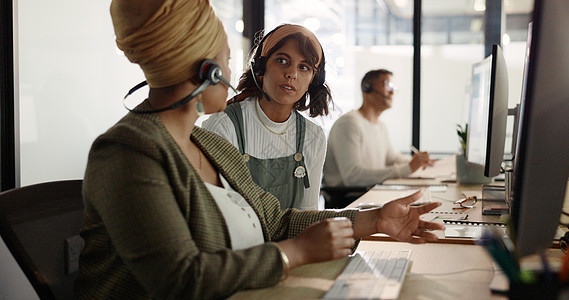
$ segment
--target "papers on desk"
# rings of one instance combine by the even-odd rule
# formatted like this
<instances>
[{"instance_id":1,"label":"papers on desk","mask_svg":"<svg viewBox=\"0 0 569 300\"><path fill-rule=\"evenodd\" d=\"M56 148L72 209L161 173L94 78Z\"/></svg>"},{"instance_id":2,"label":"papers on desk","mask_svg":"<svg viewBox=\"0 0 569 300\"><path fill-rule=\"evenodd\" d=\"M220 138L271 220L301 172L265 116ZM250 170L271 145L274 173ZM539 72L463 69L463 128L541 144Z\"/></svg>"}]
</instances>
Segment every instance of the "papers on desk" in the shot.
<instances>
[{"instance_id":1,"label":"papers on desk","mask_svg":"<svg viewBox=\"0 0 569 300\"><path fill-rule=\"evenodd\" d=\"M446 157L435 161L433 166L424 169L420 169L407 176L409 178L425 179L429 178L433 179L437 178L444 179L456 179L456 155L450 155Z\"/></svg>"},{"instance_id":2,"label":"papers on desk","mask_svg":"<svg viewBox=\"0 0 569 300\"><path fill-rule=\"evenodd\" d=\"M429 211L431 212L421 215L421 219L425 221L445 220L450 221L462 221L467 219L468 218L468 214L460 212L456 212L436 211Z\"/></svg>"},{"instance_id":3,"label":"papers on desk","mask_svg":"<svg viewBox=\"0 0 569 300\"><path fill-rule=\"evenodd\" d=\"M447 191L448 187L446 184L377 184L379 185L375 185L372 189L377 190L412 190L423 189L421 188L427 189L432 192L443 192Z\"/></svg>"},{"instance_id":4,"label":"papers on desk","mask_svg":"<svg viewBox=\"0 0 569 300\"><path fill-rule=\"evenodd\" d=\"M507 233L507 228L505 224L501 223L483 222L461 221L453 221L443 220L445 228L445 238L468 238L477 239L481 237L483 232L483 229L490 226L494 227L502 231L503 235Z\"/></svg>"},{"instance_id":5,"label":"papers on desk","mask_svg":"<svg viewBox=\"0 0 569 300\"><path fill-rule=\"evenodd\" d=\"M352 208L367 209L375 207L380 207L387 203L396 199L402 198L411 195L418 190L412 190L408 189L406 190L386 190L374 191L363 196L358 199L348 206L348 208ZM425 190L425 192L422 197L415 202L410 205L414 206L424 204L433 201L429 190Z\"/></svg>"}]
</instances>

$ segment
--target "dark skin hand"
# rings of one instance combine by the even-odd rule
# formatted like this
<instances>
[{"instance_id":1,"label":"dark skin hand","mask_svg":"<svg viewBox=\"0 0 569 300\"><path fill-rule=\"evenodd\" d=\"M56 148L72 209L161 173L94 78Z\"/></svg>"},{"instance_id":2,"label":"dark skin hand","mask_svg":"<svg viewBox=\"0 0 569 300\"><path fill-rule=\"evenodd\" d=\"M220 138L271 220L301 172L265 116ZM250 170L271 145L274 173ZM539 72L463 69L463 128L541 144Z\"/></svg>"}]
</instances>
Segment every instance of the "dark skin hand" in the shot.
<instances>
[{"instance_id":1,"label":"dark skin hand","mask_svg":"<svg viewBox=\"0 0 569 300\"><path fill-rule=\"evenodd\" d=\"M415 207L409 205L420 198L419 193L422 197L423 190L412 195L385 204L379 212L379 218L376 229L379 232L385 233L400 241L407 242L414 244L422 244L426 242L433 242L437 240L436 235L428 231L431 230L444 230L444 225L437 223L424 221L419 218L422 214L427 213L440 205L440 203L431 203Z\"/></svg>"},{"instance_id":2,"label":"dark skin hand","mask_svg":"<svg viewBox=\"0 0 569 300\"><path fill-rule=\"evenodd\" d=\"M356 216L354 223L346 218L329 219L315 223L308 227L295 238L279 242L279 246L283 249L289 258L291 268L306 264L331 260L349 255L355 240L376 233L385 233L400 241L418 244L437 241L436 235L428 231L435 230L443 230L444 226L438 223L422 221L419 217L441 205L441 203L431 203L419 206L408 206L421 198L424 192L421 190L411 195L388 202L381 208L376 208L360 211Z\"/></svg>"}]
</instances>

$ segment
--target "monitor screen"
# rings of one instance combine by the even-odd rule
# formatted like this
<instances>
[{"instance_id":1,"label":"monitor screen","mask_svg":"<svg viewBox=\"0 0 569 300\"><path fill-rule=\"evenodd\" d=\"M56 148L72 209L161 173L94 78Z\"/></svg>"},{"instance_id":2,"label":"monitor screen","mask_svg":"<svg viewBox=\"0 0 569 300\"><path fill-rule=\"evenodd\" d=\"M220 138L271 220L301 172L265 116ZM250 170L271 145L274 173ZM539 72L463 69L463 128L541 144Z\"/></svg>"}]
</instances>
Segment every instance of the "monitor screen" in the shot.
<instances>
[{"instance_id":1,"label":"monitor screen","mask_svg":"<svg viewBox=\"0 0 569 300\"><path fill-rule=\"evenodd\" d=\"M484 176L489 177L498 176L503 160L506 135L506 124L508 113L508 77L507 68L501 47L495 44L493 47L492 54L482 61L473 66L471 89L471 103L469 116L466 158L468 162L479 165L484 168Z\"/></svg>"},{"instance_id":2,"label":"monitor screen","mask_svg":"<svg viewBox=\"0 0 569 300\"><path fill-rule=\"evenodd\" d=\"M487 126L489 105L490 79L492 60L492 55L473 65L470 89L470 104L468 124L467 140L466 157L468 162L482 166L484 166L486 158Z\"/></svg>"},{"instance_id":3,"label":"monitor screen","mask_svg":"<svg viewBox=\"0 0 569 300\"><path fill-rule=\"evenodd\" d=\"M522 86L520 100L520 104L525 102L526 91L526 87L529 59L530 48L531 42L532 22L529 22L526 43L524 59L524 65L522 81ZM518 131L519 133L519 128L521 121L522 108L521 105L518 105L517 110L515 117L514 129L512 139L511 152L513 156L512 161L515 159L516 147L519 142L518 140L519 136Z\"/></svg>"},{"instance_id":4,"label":"monitor screen","mask_svg":"<svg viewBox=\"0 0 569 300\"><path fill-rule=\"evenodd\" d=\"M536 1L532 18L531 38L526 80L524 86L525 94L520 105L519 129L514 163L511 193L511 236L521 257L537 253L551 246L559 221L564 200L569 172L569 76L569 42L569 1L542 0Z\"/></svg>"}]
</instances>

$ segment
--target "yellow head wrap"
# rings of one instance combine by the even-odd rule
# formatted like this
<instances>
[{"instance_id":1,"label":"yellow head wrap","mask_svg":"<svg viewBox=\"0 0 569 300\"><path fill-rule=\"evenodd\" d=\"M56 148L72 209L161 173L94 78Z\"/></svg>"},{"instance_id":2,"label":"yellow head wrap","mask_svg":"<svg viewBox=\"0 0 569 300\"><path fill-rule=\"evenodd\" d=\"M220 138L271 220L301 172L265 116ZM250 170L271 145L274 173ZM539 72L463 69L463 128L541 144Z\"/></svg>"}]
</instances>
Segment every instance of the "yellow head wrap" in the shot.
<instances>
[{"instance_id":1,"label":"yellow head wrap","mask_svg":"<svg viewBox=\"0 0 569 300\"><path fill-rule=\"evenodd\" d=\"M222 24L207 0L158 0L154 1L155 6L160 7L153 13L144 10L146 1L138 1L126 0L122 3L118 0L113 0L119 4L111 3L111 15L113 19L117 45L124 53L131 62L139 64L143 71L150 87L155 88L165 87L177 84L189 79L197 77L200 63L204 59L212 59L218 54L226 39L226 35ZM144 14L152 16L138 28L132 28ZM164 1L161 5L155 1ZM133 5L138 5L134 10Z\"/></svg>"}]
</instances>

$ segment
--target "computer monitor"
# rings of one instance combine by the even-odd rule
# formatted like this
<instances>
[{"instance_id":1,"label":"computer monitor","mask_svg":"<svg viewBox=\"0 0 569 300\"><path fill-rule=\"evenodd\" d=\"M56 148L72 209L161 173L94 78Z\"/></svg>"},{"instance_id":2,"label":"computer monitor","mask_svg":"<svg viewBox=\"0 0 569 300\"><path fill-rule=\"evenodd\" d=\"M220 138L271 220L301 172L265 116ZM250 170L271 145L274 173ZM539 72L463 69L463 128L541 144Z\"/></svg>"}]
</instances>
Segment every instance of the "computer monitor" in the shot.
<instances>
[{"instance_id":1,"label":"computer monitor","mask_svg":"<svg viewBox=\"0 0 569 300\"><path fill-rule=\"evenodd\" d=\"M512 162L515 158L516 149L518 142L519 134L519 128L521 121L520 117L521 113L521 109L520 104L525 102L526 90L526 85L528 70L529 59L532 31L532 23L530 20L528 27L526 43L524 61L524 65L522 81L522 86L520 99L520 103L514 109L514 111L508 110L513 113L509 115L514 115L514 124L511 148L512 158Z\"/></svg>"},{"instance_id":2,"label":"computer monitor","mask_svg":"<svg viewBox=\"0 0 569 300\"><path fill-rule=\"evenodd\" d=\"M491 55L473 66L471 89L471 102L468 125L466 158L468 162L481 166L484 170L484 176L491 177L499 175L503 160L506 135L506 124L508 113L508 72L502 49L499 45L494 44Z\"/></svg>"},{"instance_id":3,"label":"computer monitor","mask_svg":"<svg viewBox=\"0 0 569 300\"><path fill-rule=\"evenodd\" d=\"M537 253L551 246L559 221L564 200L569 172L569 76L569 42L569 1L547 0L535 1L532 19L531 41L526 81L524 83L525 94L520 105L519 129L512 177L511 198L511 236L521 256Z\"/></svg>"}]
</instances>

